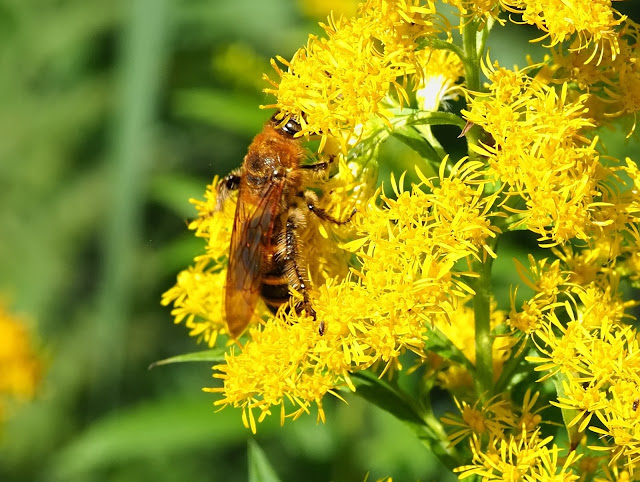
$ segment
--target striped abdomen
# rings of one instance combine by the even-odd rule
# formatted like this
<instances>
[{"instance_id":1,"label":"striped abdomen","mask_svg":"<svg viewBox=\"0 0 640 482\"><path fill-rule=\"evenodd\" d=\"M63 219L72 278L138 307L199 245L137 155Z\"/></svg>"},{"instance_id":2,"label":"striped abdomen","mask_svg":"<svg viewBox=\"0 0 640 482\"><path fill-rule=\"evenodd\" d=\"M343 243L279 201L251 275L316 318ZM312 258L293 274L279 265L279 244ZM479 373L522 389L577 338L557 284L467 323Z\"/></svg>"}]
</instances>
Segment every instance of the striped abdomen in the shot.
<instances>
[{"instance_id":1,"label":"striped abdomen","mask_svg":"<svg viewBox=\"0 0 640 482\"><path fill-rule=\"evenodd\" d=\"M277 260L272 258L271 268L263 274L261 282L260 294L262 298L271 312L275 313L281 305L287 302L290 296L289 287L289 280L287 276L284 260Z\"/></svg>"}]
</instances>

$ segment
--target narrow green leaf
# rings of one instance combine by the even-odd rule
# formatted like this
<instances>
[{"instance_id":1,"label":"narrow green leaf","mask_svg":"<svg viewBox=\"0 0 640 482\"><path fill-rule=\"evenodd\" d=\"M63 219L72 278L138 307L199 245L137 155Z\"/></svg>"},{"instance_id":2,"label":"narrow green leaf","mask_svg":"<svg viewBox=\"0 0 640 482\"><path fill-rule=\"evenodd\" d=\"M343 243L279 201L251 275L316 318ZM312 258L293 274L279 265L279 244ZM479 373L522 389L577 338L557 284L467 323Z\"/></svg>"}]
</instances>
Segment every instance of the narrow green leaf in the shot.
<instances>
[{"instance_id":1,"label":"narrow green leaf","mask_svg":"<svg viewBox=\"0 0 640 482\"><path fill-rule=\"evenodd\" d=\"M171 357L166 359L160 360L153 363L149 366L149 369L162 365L166 365L175 363L192 362L196 362L225 363L225 350L221 349L212 349L196 352L188 353Z\"/></svg>"},{"instance_id":2,"label":"narrow green leaf","mask_svg":"<svg viewBox=\"0 0 640 482\"><path fill-rule=\"evenodd\" d=\"M564 424L567 431L570 443L570 450L573 451L579 444L583 434L578 429L580 423L575 423L571 426L568 424L579 415L579 410L562 408L561 411ZM558 399L559 398L565 397L563 382L568 380L567 376L559 372L552 378L556 391Z\"/></svg>"},{"instance_id":3,"label":"narrow green leaf","mask_svg":"<svg viewBox=\"0 0 640 482\"><path fill-rule=\"evenodd\" d=\"M426 139L419 134L413 127L402 127L393 130L391 134L393 137L399 140L412 149L425 159L435 164L439 165L442 160L434 148L428 143Z\"/></svg>"},{"instance_id":4,"label":"narrow green leaf","mask_svg":"<svg viewBox=\"0 0 640 482\"><path fill-rule=\"evenodd\" d=\"M452 361L461 365L471 373L474 373L475 368L469 360L446 336L442 331L437 328L433 328L429 333L428 338L425 343L425 349L429 351L434 352L446 359Z\"/></svg>"},{"instance_id":5,"label":"narrow green leaf","mask_svg":"<svg viewBox=\"0 0 640 482\"><path fill-rule=\"evenodd\" d=\"M216 413L208 396L202 393L188 398L183 396L143 403L113 412L94 422L51 455L50 463L43 467L43 475L39 480L69 481L74 480L101 480L100 473L135 462L148 463L152 458L175 457L182 453L188 453L206 448L213 451L218 448L244 445L248 432L241 423L239 411L233 410ZM279 429L278 421L269 416L261 425L260 430L263 435Z\"/></svg>"},{"instance_id":6,"label":"narrow green leaf","mask_svg":"<svg viewBox=\"0 0 640 482\"><path fill-rule=\"evenodd\" d=\"M398 127L405 126L428 125L451 125L458 126L461 130L466 126L466 121L457 115L449 112L435 111L424 111L417 109L404 108L402 109L391 109L396 116L393 120L393 124Z\"/></svg>"},{"instance_id":7,"label":"narrow green leaf","mask_svg":"<svg viewBox=\"0 0 640 482\"><path fill-rule=\"evenodd\" d=\"M253 439L248 439L248 466L249 482L277 482L280 480L275 471L269 462L264 452L260 447Z\"/></svg>"},{"instance_id":8,"label":"narrow green leaf","mask_svg":"<svg viewBox=\"0 0 640 482\"><path fill-rule=\"evenodd\" d=\"M424 445L436 455L444 465L450 468L456 467L459 463L455 458L446 438L438 427L439 423L434 418L431 412L423 414L421 409L412 398L398 388L379 378L374 374L366 371L352 374L352 380L356 388L355 394L391 414L411 428Z\"/></svg>"},{"instance_id":9,"label":"narrow green leaf","mask_svg":"<svg viewBox=\"0 0 640 482\"><path fill-rule=\"evenodd\" d=\"M365 372L358 372L352 375L353 382L356 387L356 394L361 397L390 413L400 420L416 428L420 428L424 427L424 422L421 416L418 409L407 395L372 373L364 371Z\"/></svg>"}]
</instances>

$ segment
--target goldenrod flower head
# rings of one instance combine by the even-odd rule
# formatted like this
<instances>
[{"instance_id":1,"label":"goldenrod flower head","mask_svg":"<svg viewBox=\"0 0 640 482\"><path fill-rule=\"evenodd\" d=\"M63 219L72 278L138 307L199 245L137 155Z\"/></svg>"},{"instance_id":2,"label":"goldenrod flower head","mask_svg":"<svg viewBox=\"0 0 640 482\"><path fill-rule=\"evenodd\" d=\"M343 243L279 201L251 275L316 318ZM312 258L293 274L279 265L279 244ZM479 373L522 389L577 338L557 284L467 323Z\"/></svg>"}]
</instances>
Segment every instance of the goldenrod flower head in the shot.
<instances>
[{"instance_id":1,"label":"goldenrod flower head","mask_svg":"<svg viewBox=\"0 0 640 482\"><path fill-rule=\"evenodd\" d=\"M571 465L581 457L572 451L560 465L559 456L561 449L555 444L551 444L553 437L542 438L539 429L529 432L524 428L520 433L503 438L495 438L489 447L485 448L476 443L471 445L475 464L462 466L455 469L461 479L475 475L486 481L516 480L533 481L539 480L568 482L578 480L579 476L575 474Z\"/></svg>"},{"instance_id":2,"label":"goldenrod flower head","mask_svg":"<svg viewBox=\"0 0 640 482\"><path fill-rule=\"evenodd\" d=\"M537 40L550 38L550 46L567 41L571 41L570 50L578 51L592 48L589 61L595 58L601 59L605 48L609 51L613 57L619 52L618 39L616 29L626 17L617 12L611 5L611 0L576 0L570 3L559 0L502 0L503 7L509 11L522 14L523 22L533 25L546 33Z\"/></svg>"},{"instance_id":3,"label":"goldenrod flower head","mask_svg":"<svg viewBox=\"0 0 640 482\"><path fill-rule=\"evenodd\" d=\"M194 230L196 236L204 238L207 244L205 253L196 257L195 264L178 274L176 284L163 294L161 303L166 306L173 302L172 315L177 323L185 321L186 327L190 329L190 335L205 341L210 346L214 346L219 333L227 333L223 315L223 294L226 275L226 264L231 236L235 203L233 199L223 205L218 198L217 186L219 180L217 175L206 189L204 201L190 199L197 209L198 217L189 224L189 229Z\"/></svg>"},{"instance_id":4,"label":"goldenrod flower head","mask_svg":"<svg viewBox=\"0 0 640 482\"><path fill-rule=\"evenodd\" d=\"M452 445L456 445L469 437L472 445L475 441L483 439L486 440L499 439L503 438L505 431L514 423L513 415L510 409L510 404L506 401L495 397L483 404L477 402L471 405L464 401L454 400L461 416L453 415L449 415L442 417L441 421L446 425L453 427L455 431L451 432L448 437Z\"/></svg>"},{"instance_id":5,"label":"goldenrod flower head","mask_svg":"<svg viewBox=\"0 0 640 482\"><path fill-rule=\"evenodd\" d=\"M553 62L548 70L553 71L550 81L558 83L571 82L576 88L576 93L589 94L590 116L596 120L598 124L607 124L612 117L631 116L633 123L628 135L632 134L635 128L637 112L640 108L640 90L638 86L640 78L640 69L638 59L638 47L640 43L640 26L626 18L615 32L617 51L611 52L612 46L606 45L602 46L598 62L590 62L593 54L586 50L568 50L558 47L552 49Z\"/></svg>"},{"instance_id":6,"label":"goldenrod flower head","mask_svg":"<svg viewBox=\"0 0 640 482\"><path fill-rule=\"evenodd\" d=\"M281 79L277 82L267 79L275 87L264 90L277 96L277 103L264 108L276 107L286 115L295 117L303 127L300 135L319 134L323 137L319 149L323 149L328 135L341 139L344 147L353 136L355 127L366 123L373 117L378 117L388 123L391 115L381 103L393 86L401 102L408 101L407 95L398 78L415 71L414 53L417 39L434 31L435 27L432 18L435 13L433 3L416 0L371 0L360 5L358 16L350 19L329 17L328 24L321 24L329 38L321 38L311 35L306 46L297 51L290 62L278 56L278 61L285 66L285 71L273 60L272 64Z\"/></svg>"},{"instance_id":7,"label":"goldenrod flower head","mask_svg":"<svg viewBox=\"0 0 640 482\"><path fill-rule=\"evenodd\" d=\"M269 414L274 405L281 406L283 421L286 413L285 401L289 400L297 407L292 413L293 418L309 410L310 404L316 403L322 420L322 395L342 386L350 386L349 373L381 365L383 373L402 369L399 356L408 350L424 358L424 344L429 328L439 316L450 317L458 305L458 301L472 292L462 279L465 274L454 269L454 264L460 259L481 259L494 254L487 246L487 240L496 234L487 216L493 197L481 198L484 181L478 171L479 164L463 160L455 165L448 176L441 171L438 186L419 172L422 183L405 192L404 176L391 183L397 199L379 195L384 204L381 208L376 202L378 195L370 200L365 211L354 219L356 238L343 247L359 256L362 267L340 281L328 280L317 289L312 301L317 320L295 310L295 296L287 310L282 310L261 329L251 330L251 337L240 353L227 356L227 365L219 367L225 387L211 390L223 393L221 404L244 407L246 424L255 430L253 409L260 410L259 421ZM319 322L324 326L324 336L318 336ZM275 370L264 360L271 360L280 367ZM273 370L270 376L263 375L263 370Z\"/></svg>"},{"instance_id":8,"label":"goldenrod flower head","mask_svg":"<svg viewBox=\"0 0 640 482\"><path fill-rule=\"evenodd\" d=\"M4 304L0 304L0 425L10 411L13 402L23 402L33 398L39 384L42 372L42 363L33 347L33 340L25 324L24 320L8 312Z\"/></svg>"},{"instance_id":9,"label":"goldenrod flower head","mask_svg":"<svg viewBox=\"0 0 640 482\"><path fill-rule=\"evenodd\" d=\"M585 109L586 95L571 101L568 97L568 84L563 84L558 90L526 75L527 69L509 72L496 66L485 69L491 81L489 95L480 94L471 99L469 111L463 111L468 121L481 126L491 137L491 143L482 143L475 151L488 158L491 174L504 185L504 193L508 196L518 196L524 199L527 208L512 210L521 214L520 223L540 235L540 243L546 246L562 243L572 238L587 239L598 223L593 217L594 206L601 201L599 181L602 173L597 149L598 137L590 141L585 138L585 131L594 126Z\"/></svg>"},{"instance_id":10,"label":"goldenrod flower head","mask_svg":"<svg viewBox=\"0 0 640 482\"><path fill-rule=\"evenodd\" d=\"M215 405L240 407L245 425L255 433L259 423L279 409L281 421L317 411L318 420L324 421L323 397L354 389L371 375L392 378L409 364L406 374L422 373L415 395L379 380L377 388L404 398L418 425L424 422L426 441L440 450L462 478L474 476L487 480L578 480L577 450L604 454L583 458L582 477L630 478L640 462L640 337L629 321L637 301L624 296L627 286L640 287L640 170L634 160L609 157L599 135L615 116L629 123L640 109L640 27L612 9L610 0L447 0L459 9L461 42L441 27L446 23L430 0L366 0L353 17L329 16L322 36L314 36L289 60L278 57L271 63L279 76L265 92L273 94L284 121L294 117L303 129L298 136L320 136L319 150L338 161L338 173L309 188L322 192L319 207L336 219L350 218L349 223L328 223L313 215L293 233L304 249L298 261L306 282L301 293L289 285L290 300L273 315L259 307L247 334L230 348L214 375L223 385L206 389L219 395ZM221 203L212 184L202 201L195 201L199 217L189 225L208 245L162 299L172 304L176 322L184 321L194 335L213 345L225 329L222 303L234 202ZM552 49L540 64L528 58L526 68L505 68L485 57L485 39L503 9L513 21L537 26ZM514 265L522 281L510 291L510 313L496 309L491 272L501 234L525 229L537 234L539 250ZM379 146L390 136L405 144L421 162L412 175L393 173L375 192ZM453 161L432 125L456 126L466 138L468 156ZM443 417L439 428L427 398L435 385L452 394L460 414ZM570 438L564 449L541 428L551 424L538 404L539 399L561 414ZM459 112L447 112L446 100L463 93L466 106ZM529 382L538 371L537 391ZM297 201L281 207L300 209ZM527 300L515 296L532 290ZM481 72L489 81L480 88Z\"/></svg>"},{"instance_id":11,"label":"goldenrod flower head","mask_svg":"<svg viewBox=\"0 0 640 482\"><path fill-rule=\"evenodd\" d=\"M460 0L444 0L444 2L455 6L459 11L461 16L467 18L474 17L482 20L481 27L483 27L487 20L492 19L504 24L505 22L498 17L501 12L501 0L476 0L472 1Z\"/></svg>"},{"instance_id":12,"label":"goldenrod flower head","mask_svg":"<svg viewBox=\"0 0 640 482\"><path fill-rule=\"evenodd\" d=\"M618 458L627 468L632 468L640 452L640 442L637 437L638 411L638 371L640 367L640 338L634 328L623 323L624 311L631 303L622 303L619 298L615 280L599 278L605 288L600 288L595 282L589 287L570 287L576 296L574 309L567 303L556 307L545 315L542 328L536 333L538 349L542 356L526 357L529 361L541 364L535 369L547 373L542 379L559 372L563 374L562 393L552 404L575 413L568 426L576 426L580 432L588 429L598 435L596 444L590 445L591 449L611 452L611 458L602 463L617 463ZM566 311L562 314L572 320L565 327L559 320L558 310Z\"/></svg>"}]
</instances>

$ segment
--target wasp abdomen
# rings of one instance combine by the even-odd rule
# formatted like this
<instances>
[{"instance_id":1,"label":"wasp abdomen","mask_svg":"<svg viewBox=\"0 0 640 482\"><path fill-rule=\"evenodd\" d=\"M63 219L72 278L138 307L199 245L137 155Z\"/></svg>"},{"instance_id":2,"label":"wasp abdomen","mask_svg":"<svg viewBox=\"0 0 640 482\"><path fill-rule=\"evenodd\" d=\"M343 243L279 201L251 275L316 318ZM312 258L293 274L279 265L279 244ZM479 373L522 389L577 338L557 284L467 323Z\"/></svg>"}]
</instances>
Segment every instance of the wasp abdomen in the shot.
<instances>
[{"instance_id":1,"label":"wasp abdomen","mask_svg":"<svg viewBox=\"0 0 640 482\"><path fill-rule=\"evenodd\" d=\"M260 294L265 303L271 311L275 313L281 305L287 302L290 296L289 287L289 280L284 268L284 265L277 262L273 269L263 275Z\"/></svg>"}]
</instances>

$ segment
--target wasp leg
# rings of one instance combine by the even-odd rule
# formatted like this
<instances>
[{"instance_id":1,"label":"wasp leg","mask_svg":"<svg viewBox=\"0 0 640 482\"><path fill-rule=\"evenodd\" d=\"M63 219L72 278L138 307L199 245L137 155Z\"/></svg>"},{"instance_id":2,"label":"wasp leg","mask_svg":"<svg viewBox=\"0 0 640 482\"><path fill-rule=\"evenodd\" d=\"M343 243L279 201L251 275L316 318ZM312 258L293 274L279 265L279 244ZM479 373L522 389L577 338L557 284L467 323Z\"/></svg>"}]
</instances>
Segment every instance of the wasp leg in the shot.
<instances>
[{"instance_id":1,"label":"wasp leg","mask_svg":"<svg viewBox=\"0 0 640 482\"><path fill-rule=\"evenodd\" d=\"M304 215L297 209L293 209L289 214L286 223L284 235L284 260L290 284L303 295L303 300L296 307L297 312L303 309L316 320L316 313L311 304L308 289L308 283L305 271L301 263L301 243L297 231L304 222ZM318 330L320 335L324 335L324 323L321 322Z\"/></svg>"},{"instance_id":2,"label":"wasp leg","mask_svg":"<svg viewBox=\"0 0 640 482\"><path fill-rule=\"evenodd\" d=\"M316 194L312 191L306 191L301 194L304 199L308 209L322 220L328 221L334 224L338 225L342 225L346 224L351 221L358 209L354 208L349 216L344 220L339 220L332 216L323 209L317 206L318 198Z\"/></svg>"},{"instance_id":3,"label":"wasp leg","mask_svg":"<svg viewBox=\"0 0 640 482\"><path fill-rule=\"evenodd\" d=\"M300 166L302 170L311 171L315 175L323 174L324 175L329 169L333 163L335 159L335 155L329 155L327 161L323 161L312 164L302 165Z\"/></svg>"}]
</instances>

